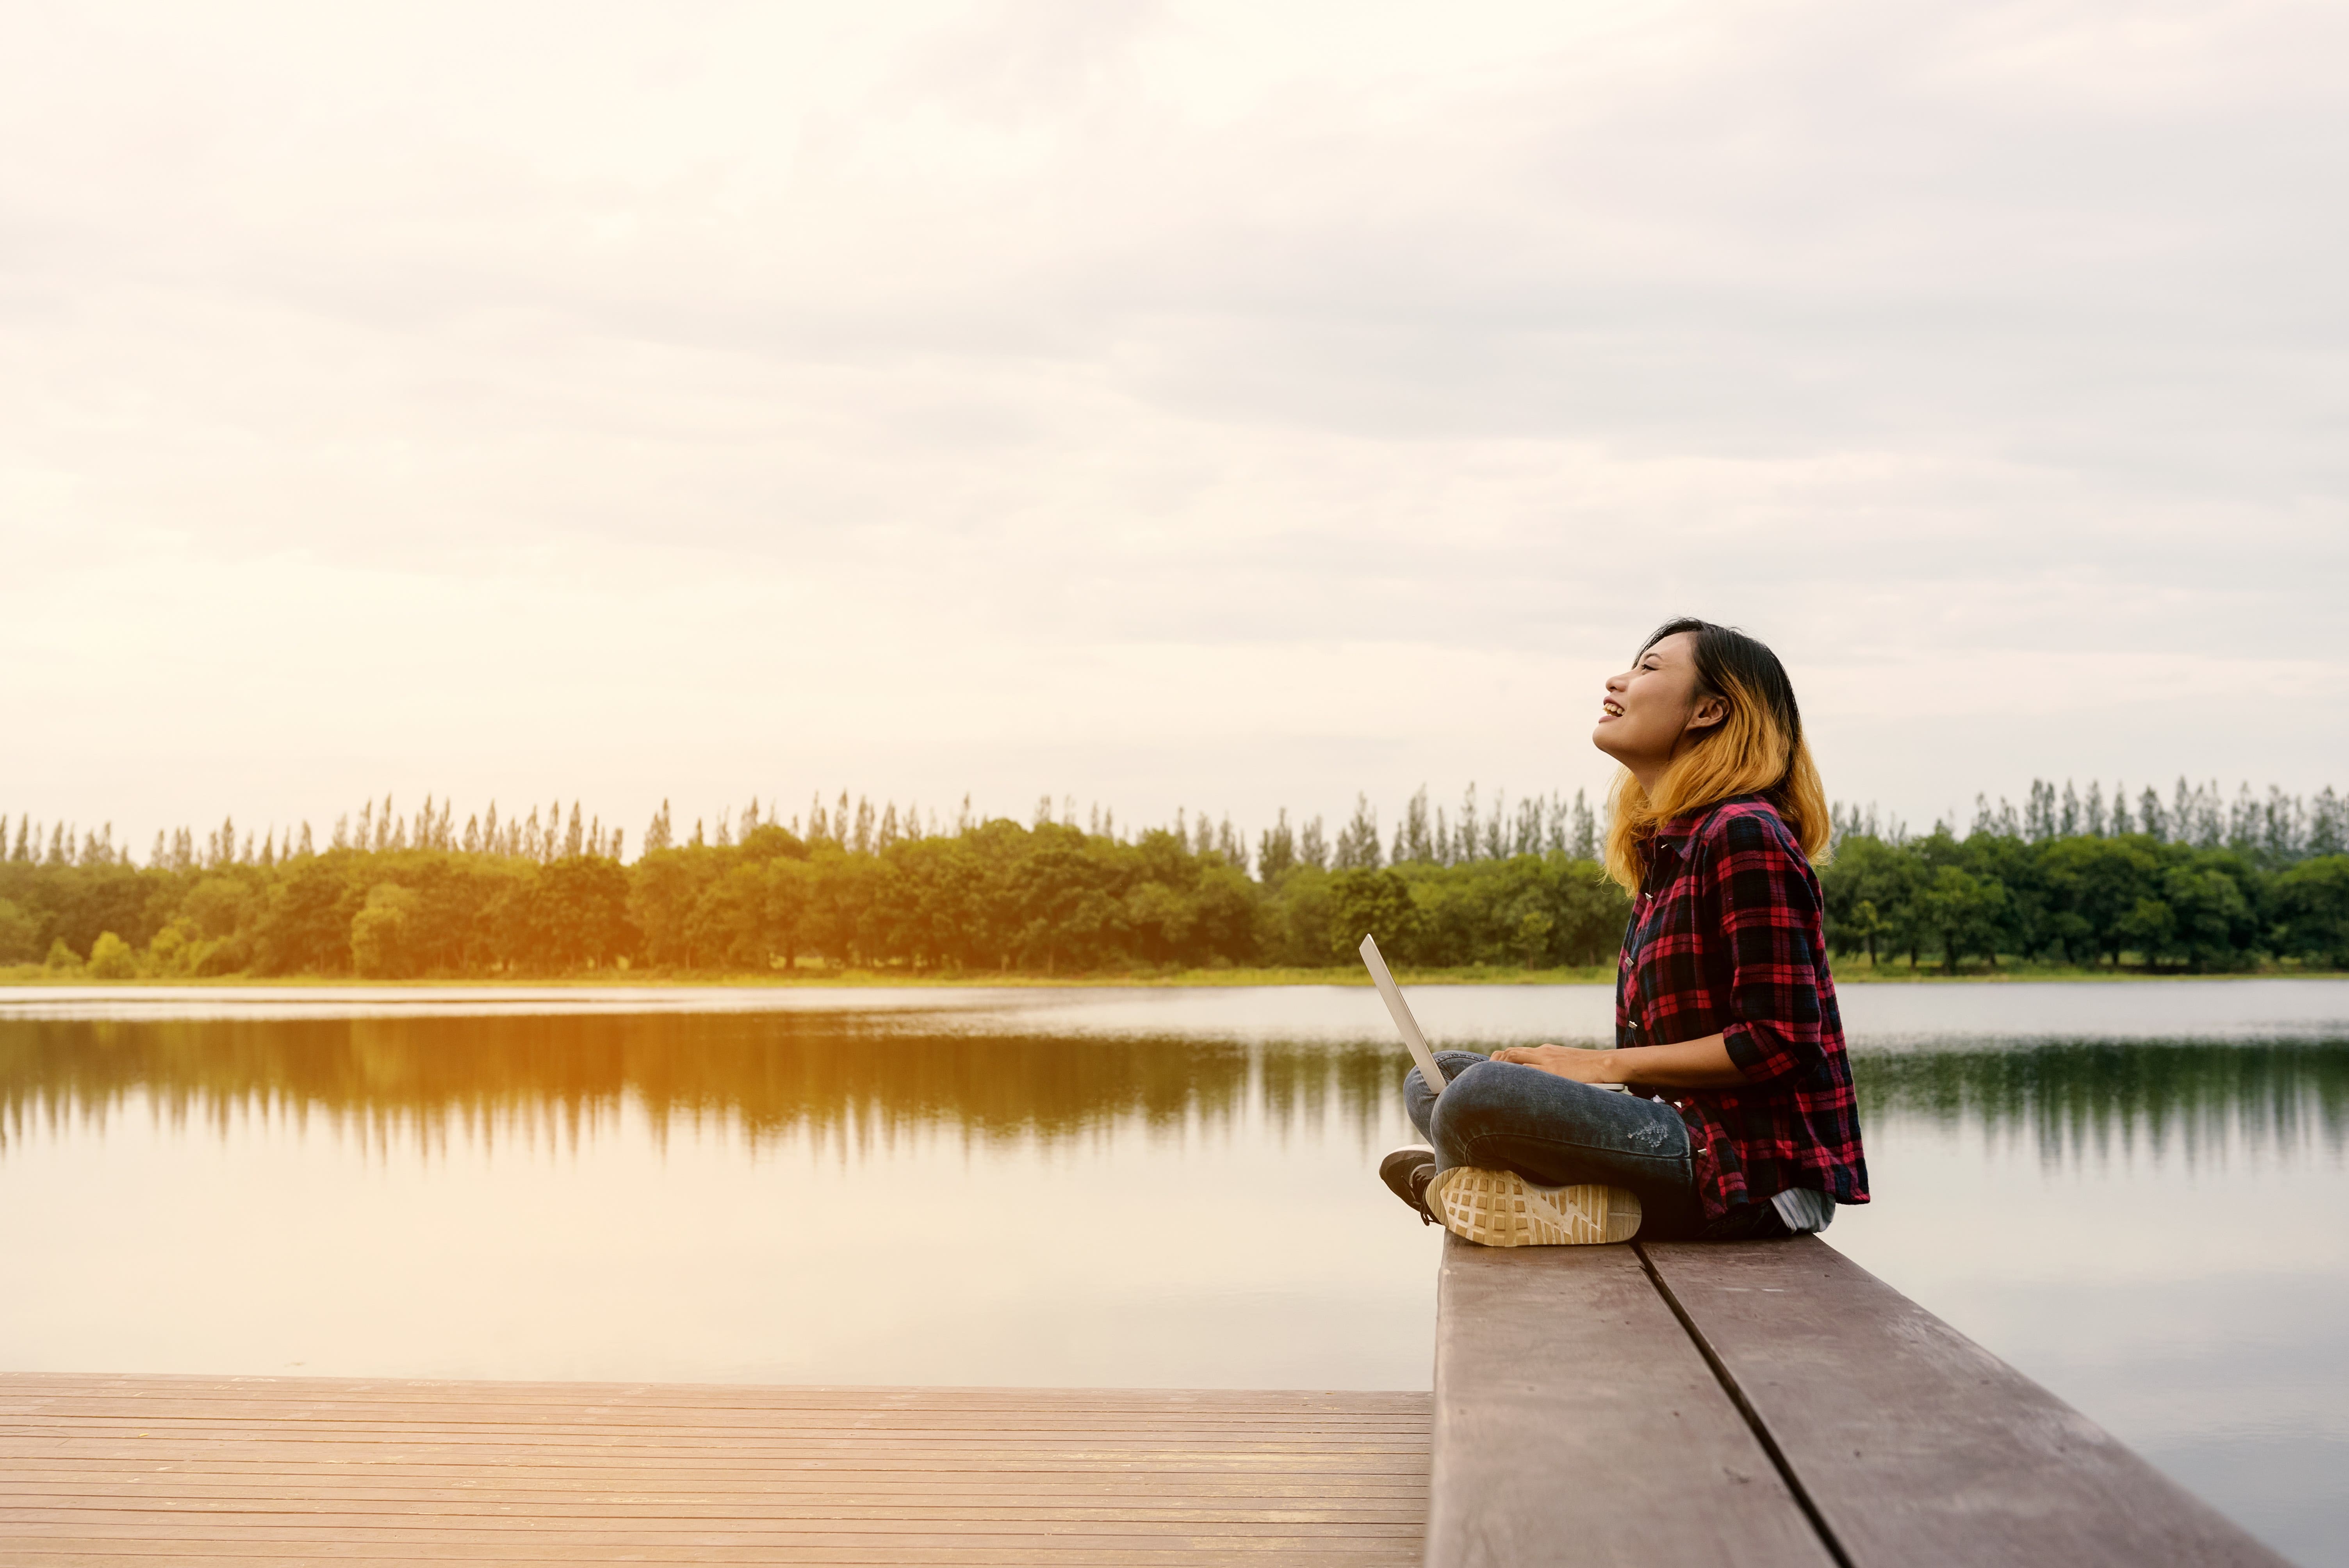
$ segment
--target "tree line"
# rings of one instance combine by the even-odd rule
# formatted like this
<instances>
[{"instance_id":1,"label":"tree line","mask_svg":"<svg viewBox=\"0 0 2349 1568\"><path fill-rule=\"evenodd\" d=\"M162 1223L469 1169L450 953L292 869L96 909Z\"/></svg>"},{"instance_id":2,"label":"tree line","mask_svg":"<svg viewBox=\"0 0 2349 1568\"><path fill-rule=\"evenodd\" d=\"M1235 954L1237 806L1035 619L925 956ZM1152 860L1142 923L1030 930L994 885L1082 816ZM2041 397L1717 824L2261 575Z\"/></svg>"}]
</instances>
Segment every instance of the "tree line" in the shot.
<instances>
[{"instance_id":1,"label":"tree line","mask_svg":"<svg viewBox=\"0 0 2349 1568\"><path fill-rule=\"evenodd\" d=\"M2179 781L2168 798L2149 788L2136 796L2034 780L2023 809L1978 797L1971 828L1961 836L1945 820L1922 837L1857 810L1837 810L1837 853L1821 872L1831 944L1839 954L1904 958L1910 968L1930 958L1953 972L1971 960L1995 968L2002 959L2201 972L2241 971L2271 958L2349 968L2349 810L2331 787L2307 800L2275 789L2256 796L2246 784L2230 799L2215 785Z\"/></svg>"},{"instance_id":2,"label":"tree line","mask_svg":"<svg viewBox=\"0 0 2349 1568\"><path fill-rule=\"evenodd\" d=\"M681 827L665 801L628 861L620 834L574 803L456 820L445 799L401 815L388 798L340 818L322 841L309 829L162 833L143 864L114 843L110 827L83 833L20 817L0 856L0 961L107 979L224 975L524 976L587 973L761 974L856 968L913 973L1105 974L1219 967L1348 965L1365 930L1400 964L1557 969L1611 963L1630 906L1597 863L1598 817L1585 795L1480 799L1473 788L1456 808L1417 792L1387 833L1365 796L1333 831L1319 816L1294 825L1286 811L1247 843L1227 817L1127 831L1108 813L1041 799L1028 822L957 811L947 822L912 805L818 796L803 816L751 805ZM1948 967L2015 960L2199 970L2240 969L2271 959L2349 966L2349 825L2337 795L2236 794L2181 781L2169 796L2034 782L2023 808L1981 800L1966 832L1942 821L1921 836L1869 810L1837 808L1837 852L1822 872L1831 943L1840 955Z\"/></svg>"}]
</instances>

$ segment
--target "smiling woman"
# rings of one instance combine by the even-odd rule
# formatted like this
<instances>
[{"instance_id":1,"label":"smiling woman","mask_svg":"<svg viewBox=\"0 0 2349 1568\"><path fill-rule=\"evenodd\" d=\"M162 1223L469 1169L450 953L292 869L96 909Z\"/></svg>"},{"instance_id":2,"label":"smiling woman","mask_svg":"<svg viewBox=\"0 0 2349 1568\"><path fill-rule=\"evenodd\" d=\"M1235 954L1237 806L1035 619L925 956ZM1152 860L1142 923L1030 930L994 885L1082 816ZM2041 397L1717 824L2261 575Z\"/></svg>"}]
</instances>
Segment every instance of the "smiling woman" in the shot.
<instances>
[{"instance_id":1,"label":"smiling woman","mask_svg":"<svg viewBox=\"0 0 2349 1568\"><path fill-rule=\"evenodd\" d=\"M1686 618L1667 623L1648 639L1630 670L1609 679L1593 743L1621 764L1608 843L1609 871L1636 898L1619 966L1615 1049L1593 1051L1543 1045L1439 1057L1451 1083L1434 1095L1414 1070L1405 1083L1412 1118L1434 1148L1396 1150L1382 1165L1382 1177L1426 1219L1485 1244L1604 1243L1645 1236L1745 1238L1823 1230L1838 1204L1868 1201L1856 1108L1827 957L1820 889L1810 862L1825 858L1831 827L1824 791L1802 736L1799 708L1782 664L1765 645L1732 629Z\"/></svg>"}]
</instances>

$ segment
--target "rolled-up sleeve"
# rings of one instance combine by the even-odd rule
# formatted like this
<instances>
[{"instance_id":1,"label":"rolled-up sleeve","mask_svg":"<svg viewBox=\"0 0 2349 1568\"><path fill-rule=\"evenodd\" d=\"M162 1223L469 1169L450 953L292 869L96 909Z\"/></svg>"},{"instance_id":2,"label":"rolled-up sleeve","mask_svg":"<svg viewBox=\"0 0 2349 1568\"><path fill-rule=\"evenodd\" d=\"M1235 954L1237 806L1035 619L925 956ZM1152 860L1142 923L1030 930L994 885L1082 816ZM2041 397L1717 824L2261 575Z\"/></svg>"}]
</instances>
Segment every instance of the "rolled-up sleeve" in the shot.
<instances>
[{"instance_id":1,"label":"rolled-up sleeve","mask_svg":"<svg viewBox=\"0 0 2349 1568\"><path fill-rule=\"evenodd\" d=\"M1770 1084L1814 1068L1825 1052L1823 1006L1812 935L1820 923L1816 886L1805 861L1775 821L1743 813L1723 813L1710 865L1729 975L1728 1019L1722 1031L1732 1061L1752 1084Z\"/></svg>"}]
</instances>

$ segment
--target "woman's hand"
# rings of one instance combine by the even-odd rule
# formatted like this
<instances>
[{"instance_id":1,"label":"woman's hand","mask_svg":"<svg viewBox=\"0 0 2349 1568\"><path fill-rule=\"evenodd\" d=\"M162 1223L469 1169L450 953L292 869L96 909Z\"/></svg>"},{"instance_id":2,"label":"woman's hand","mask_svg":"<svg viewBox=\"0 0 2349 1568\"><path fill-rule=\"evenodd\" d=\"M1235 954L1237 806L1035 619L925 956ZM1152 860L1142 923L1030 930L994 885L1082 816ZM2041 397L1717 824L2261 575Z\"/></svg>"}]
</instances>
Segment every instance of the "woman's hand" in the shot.
<instances>
[{"instance_id":1,"label":"woman's hand","mask_svg":"<svg viewBox=\"0 0 2349 1568\"><path fill-rule=\"evenodd\" d=\"M1610 1074L1614 1053L1609 1051L1563 1047L1553 1044L1544 1044L1534 1047L1507 1047L1491 1053L1491 1059L1529 1066L1570 1080L1589 1083L1609 1083L1622 1081Z\"/></svg>"},{"instance_id":2,"label":"woman's hand","mask_svg":"<svg viewBox=\"0 0 2349 1568\"><path fill-rule=\"evenodd\" d=\"M1723 1037L1717 1034L1693 1040L1665 1045L1598 1049L1566 1047L1549 1044L1528 1047L1508 1047L1492 1053L1492 1059L1526 1065L1576 1081L1597 1084L1633 1083L1662 1087L1740 1088L1750 1086L1730 1055Z\"/></svg>"}]
</instances>

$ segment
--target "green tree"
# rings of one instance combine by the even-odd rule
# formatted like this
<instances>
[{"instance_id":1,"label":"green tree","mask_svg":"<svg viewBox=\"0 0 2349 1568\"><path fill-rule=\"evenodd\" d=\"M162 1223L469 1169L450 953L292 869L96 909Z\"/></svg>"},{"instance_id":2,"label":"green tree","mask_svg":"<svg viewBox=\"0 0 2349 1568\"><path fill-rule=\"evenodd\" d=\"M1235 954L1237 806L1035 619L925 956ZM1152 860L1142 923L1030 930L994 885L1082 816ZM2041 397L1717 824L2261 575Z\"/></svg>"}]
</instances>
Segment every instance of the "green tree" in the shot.
<instances>
[{"instance_id":1,"label":"green tree","mask_svg":"<svg viewBox=\"0 0 2349 1568\"><path fill-rule=\"evenodd\" d=\"M94 943L88 965L89 978L101 981L117 982L134 978L139 971L136 957L131 945L111 931L101 933Z\"/></svg>"},{"instance_id":2,"label":"green tree","mask_svg":"<svg viewBox=\"0 0 2349 1568\"><path fill-rule=\"evenodd\" d=\"M2282 951L2338 968L2349 968L2349 855L2335 854L2307 860L2280 874L2275 884L2275 912L2279 923L2278 944Z\"/></svg>"},{"instance_id":3,"label":"green tree","mask_svg":"<svg viewBox=\"0 0 2349 1568\"><path fill-rule=\"evenodd\" d=\"M1940 866L1917 898L1917 917L1921 926L1943 949L1947 971L1955 973L1963 955L1981 954L1995 965L1995 944L2006 899L2004 888L1997 881L1976 877L1955 865Z\"/></svg>"},{"instance_id":4,"label":"green tree","mask_svg":"<svg viewBox=\"0 0 2349 1568\"><path fill-rule=\"evenodd\" d=\"M1395 871L1358 868L1336 872L1331 879L1333 950L1324 956L1323 962L1342 964L1352 961L1363 934L1374 935L1382 953L1392 954L1404 962L1414 961L1422 922L1408 882Z\"/></svg>"},{"instance_id":5,"label":"green tree","mask_svg":"<svg viewBox=\"0 0 2349 1568\"><path fill-rule=\"evenodd\" d=\"M409 938L409 917L419 900L411 890L386 882L372 886L351 921L349 941L353 966L359 975L369 978L403 978L413 972Z\"/></svg>"},{"instance_id":6,"label":"green tree","mask_svg":"<svg viewBox=\"0 0 2349 1568\"><path fill-rule=\"evenodd\" d=\"M614 860L584 854L563 857L540 867L529 883L525 918L530 934L530 954L533 966L554 972L611 967L636 946L637 933L629 919L629 882L625 870Z\"/></svg>"},{"instance_id":7,"label":"green tree","mask_svg":"<svg viewBox=\"0 0 2349 1568\"><path fill-rule=\"evenodd\" d=\"M0 964L10 965L30 963L40 950L37 923L13 901L0 897Z\"/></svg>"},{"instance_id":8,"label":"green tree","mask_svg":"<svg viewBox=\"0 0 2349 1568\"><path fill-rule=\"evenodd\" d=\"M364 900L361 856L347 849L297 860L271 888L255 929L254 965L262 974L336 974L349 971L353 962L350 942L352 923Z\"/></svg>"}]
</instances>

